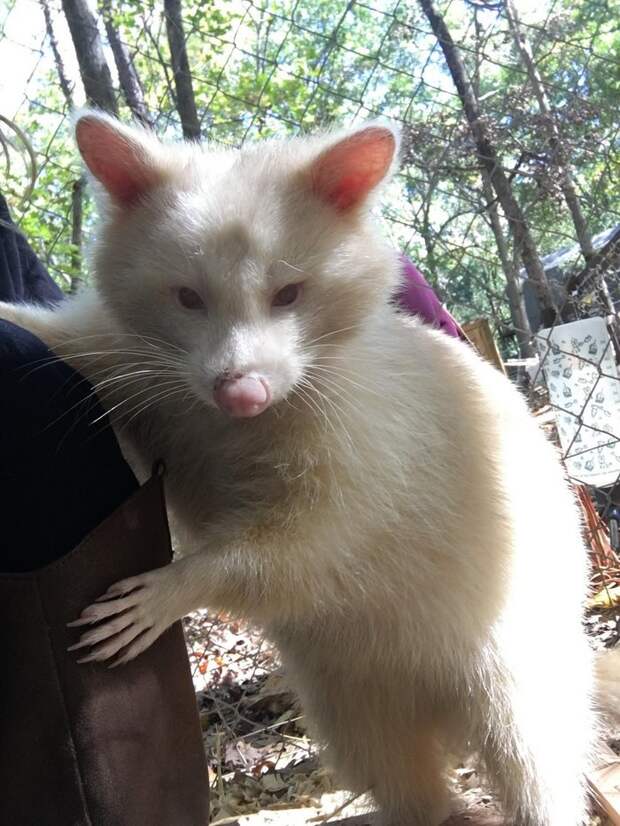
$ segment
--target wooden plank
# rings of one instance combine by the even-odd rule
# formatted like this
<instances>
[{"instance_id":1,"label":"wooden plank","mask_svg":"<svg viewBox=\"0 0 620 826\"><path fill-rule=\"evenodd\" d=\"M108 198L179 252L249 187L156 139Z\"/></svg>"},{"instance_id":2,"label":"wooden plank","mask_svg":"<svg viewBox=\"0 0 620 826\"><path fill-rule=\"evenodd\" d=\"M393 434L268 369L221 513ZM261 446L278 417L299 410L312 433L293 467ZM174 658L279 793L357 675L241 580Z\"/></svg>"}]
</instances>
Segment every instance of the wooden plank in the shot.
<instances>
[{"instance_id":1,"label":"wooden plank","mask_svg":"<svg viewBox=\"0 0 620 826\"><path fill-rule=\"evenodd\" d=\"M462 328L468 339L482 357L489 361L498 369L505 374L506 370L492 333L488 319L483 318L482 318L462 324Z\"/></svg>"},{"instance_id":2,"label":"wooden plank","mask_svg":"<svg viewBox=\"0 0 620 826\"><path fill-rule=\"evenodd\" d=\"M620 826L620 758L609 747L604 746L601 752L601 759L599 765L585 776L587 780L592 796L597 804L607 815L615 826Z\"/></svg>"}]
</instances>

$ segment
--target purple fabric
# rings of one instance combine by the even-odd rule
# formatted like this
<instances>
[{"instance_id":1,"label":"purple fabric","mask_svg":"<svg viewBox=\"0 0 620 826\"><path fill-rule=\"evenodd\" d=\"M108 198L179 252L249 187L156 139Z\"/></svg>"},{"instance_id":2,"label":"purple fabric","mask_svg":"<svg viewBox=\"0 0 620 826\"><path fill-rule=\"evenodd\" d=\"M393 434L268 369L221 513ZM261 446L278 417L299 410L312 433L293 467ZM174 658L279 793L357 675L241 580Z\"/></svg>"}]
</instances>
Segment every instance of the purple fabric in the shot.
<instances>
[{"instance_id":1,"label":"purple fabric","mask_svg":"<svg viewBox=\"0 0 620 826\"><path fill-rule=\"evenodd\" d=\"M466 340L464 333L453 317L442 305L431 287L417 268L406 256L402 255L401 260L403 264L404 281L396 296L397 303L405 310L414 315L420 316L423 320L453 337L460 338Z\"/></svg>"}]
</instances>

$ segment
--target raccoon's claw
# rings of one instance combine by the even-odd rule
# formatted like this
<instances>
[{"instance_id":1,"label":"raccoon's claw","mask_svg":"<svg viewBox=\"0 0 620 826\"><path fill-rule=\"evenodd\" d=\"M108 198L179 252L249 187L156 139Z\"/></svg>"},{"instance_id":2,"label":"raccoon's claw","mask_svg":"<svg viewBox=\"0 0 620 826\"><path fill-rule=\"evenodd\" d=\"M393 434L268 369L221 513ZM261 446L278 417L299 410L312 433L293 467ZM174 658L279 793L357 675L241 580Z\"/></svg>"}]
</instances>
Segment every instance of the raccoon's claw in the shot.
<instances>
[{"instance_id":1,"label":"raccoon's claw","mask_svg":"<svg viewBox=\"0 0 620 826\"><path fill-rule=\"evenodd\" d=\"M82 634L78 642L68 648L69 652L89 648L89 652L79 659L79 663L105 661L119 654L110 667L114 667L129 661L148 648L177 617L167 617L166 600L162 598L166 591L166 586L170 573L170 566L120 581L109 588L107 592L84 610L78 619L68 624L69 627L96 626Z\"/></svg>"}]
</instances>

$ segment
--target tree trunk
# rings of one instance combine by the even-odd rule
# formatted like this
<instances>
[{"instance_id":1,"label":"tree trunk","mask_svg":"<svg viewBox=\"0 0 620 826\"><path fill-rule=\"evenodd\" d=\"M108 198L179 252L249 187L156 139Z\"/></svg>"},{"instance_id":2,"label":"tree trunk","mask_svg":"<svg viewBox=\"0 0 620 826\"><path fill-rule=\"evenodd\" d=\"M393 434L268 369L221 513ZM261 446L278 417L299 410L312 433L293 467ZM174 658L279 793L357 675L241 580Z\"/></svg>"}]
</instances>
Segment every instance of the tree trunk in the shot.
<instances>
[{"instance_id":1,"label":"tree trunk","mask_svg":"<svg viewBox=\"0 0 620 826\"><path fill-rule=\"evenodd\" d=\"M81 273L82 257L82 227L84 178L80 177L73 183L72 190L71 209L72 225L71 242L72 246L71 257L71 280L69 290L69 294L74 294L77 290L82 281Z\"/></svg>"},{"instance_id":2,"label":"tree trunk","mask_svg":"<svg viewBox=\"0 0 620 826\"><path fill-rule=\"evenodd\" d=\"M532 51L521 27L517 10L512 0L503 0L507 18L517 50L526 69L529 80L543 118L549 144L556 162L560 176L560 187L571 216L582 255L587 265L593 255L592 237L587 224L572 177L569 158L547 95L543 79L535 62ZM607 311L614 314L615 310L606 285L603 279L599 286L600 297Z\"/></svg>"},{"instance_id":3,"label":"tree trunk","mask_svg":"<svg viewBox=\"0 0 620 826\"><path fill-rule=\"evenodd\" d=\"M58 44L53 27L51 14L47 0L40 0L45 20L46 31L52 52L61 88L70 111L74 109L74 104L72 94L72 89L66 74L63 61L59 51Z\"/></svg>"},{"instance_id":4,"label":"tree trunk","mask_svg":"<svg viewBox=\"0 0 620 826\"><path fill-rule=\"evenodd\" d=\"M86 0L62 0L62 6L70 31L79 65L81 77L88 100L95 106L115 115L118 113L110 71L103 50L95 16L91 11Z\"/></svg>"},{"instance_id":5,"label":"tree trunk","mask_svg":"<svg viewBox=\"0 0 620 826\"><path fill-rule=\"evenodd\" d=\"M147 109L141 84L131 57L119 34L118 30L114 25L110 0L103 0L101 6L106 32L114 58L119 78L119 82L126 101L135 118L147 128L153 128L153 123Z\"/></svg>"},{"instance_id":6,"label":"tree trunk","mask_svg":"<svg viewBox=\"0 0 620 826\"><path fill-rule=\"evenodd\" d=\"M488 176L510 226L512 235L529 278L534 285L541 307L544 326L549 326L555 322L557 314L554 300L534 241L523 213L512 191L511 185L504 171L496 149L489 137L487 128L481 115L478 102L457 48L442 17L436 11L432 0L420 0L420 4L442 49L450 72L465 112L476 146L478 160Z\"/></svg>"},{"instance_id":7,"label":"tree trunk","mask_svg":"<svg viewBox=\"0 0 620 826\"><path fill-rule=\"evenodd\" d=\"M494 197L492 187L486 170L482 170L483 193L487 204L487 209L499 256L506 282L506 292L508 299L512 323L518 341L520 354L522 358L533 356L535 352L532 343L532 332L526 312L518 271L510 257L506 240L500 218L496 199Z\"/></svg>"},{"instance_id":8,"label":"tree trunk","mask_svg":"<svg viewBox=\"0 0 620 826\"><path fill-rule=\"evenodd\" d=\"M182 18L181 0L164 0L164 5L167 34L176 89L176 104L181 120L182 128L184 137L189 140L199 140L201 131L195 101L185 41Z\"/></svg>"}]
</instances>

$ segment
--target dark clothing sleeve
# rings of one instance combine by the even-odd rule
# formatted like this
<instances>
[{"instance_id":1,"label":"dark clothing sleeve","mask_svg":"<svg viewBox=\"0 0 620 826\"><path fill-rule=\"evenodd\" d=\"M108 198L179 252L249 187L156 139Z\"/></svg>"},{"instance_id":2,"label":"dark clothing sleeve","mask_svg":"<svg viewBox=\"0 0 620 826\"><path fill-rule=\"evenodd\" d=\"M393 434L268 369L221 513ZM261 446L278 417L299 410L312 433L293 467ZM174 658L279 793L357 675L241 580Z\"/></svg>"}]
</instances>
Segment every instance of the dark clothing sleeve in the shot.
<instances>
[{"instance_id":1,"label":"dark clothing sleeve","mask_svg":"<svg viewBox=\"0 0 620 826\"><path fill-rule=\"evenodd\" d=\"M0 545L0 571L10 572L33 570L65 555L139 486L123 457L114 434L90 384L50 351L41 341L27 331L0 319L0 519L2 526Z\"/></svg>"},{"instance_id":2,"label":"dark clothing sleeve","mask_svg":"<svg viewBox=\"0 0 620 826\"><path fill-rule=\"evenodd\" d=\"M12 221L5 198L0 193L0 300L11 302L19 302L49 304L57 303L63 299L63 293L39 260L26 239L15 226Z\"/></svg>"},{"instance_id":3,"label":"dark clothing sleeve","mask_svg":"<svg viewBox=\"0 0 620 826\"><path fill-rule=\"evenodd\" d=\"M44 343L27 331L0 318L0 521L2 528L0 539L0 572L30 571L61 557L125 500L139 485L122 455L114 434L90 384L50 351ZM56 304L64 296L23 236L13 227L5 199L0 194L0 301Z\"/></svg>"}]
</instances>

